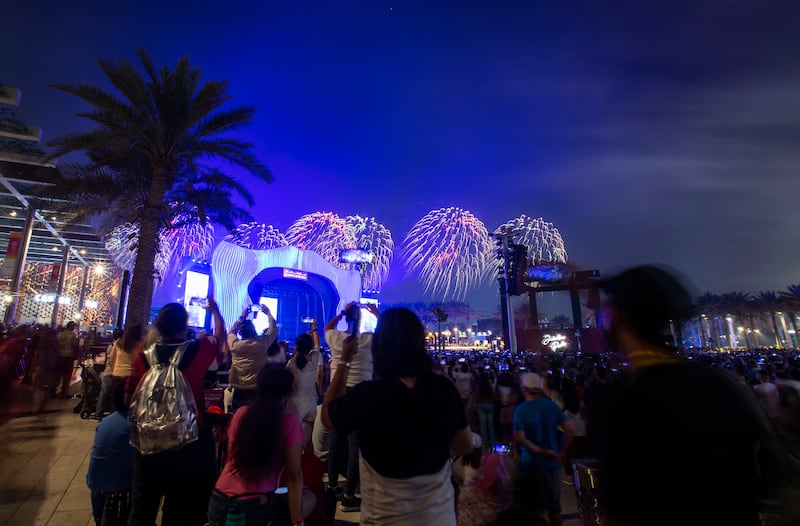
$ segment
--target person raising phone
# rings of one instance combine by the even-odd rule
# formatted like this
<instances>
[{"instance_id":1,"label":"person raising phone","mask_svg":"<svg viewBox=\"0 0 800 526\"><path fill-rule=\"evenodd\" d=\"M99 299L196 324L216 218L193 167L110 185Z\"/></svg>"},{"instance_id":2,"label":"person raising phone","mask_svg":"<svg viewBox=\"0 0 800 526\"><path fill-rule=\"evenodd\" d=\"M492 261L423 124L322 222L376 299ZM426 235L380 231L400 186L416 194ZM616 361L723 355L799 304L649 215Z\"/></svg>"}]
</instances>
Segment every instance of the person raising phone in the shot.
<instances>
[{"instance_id":1,"label":"person raising phone","mask_svg":"<svg viewBox=\"0 0 800 526\"><path fill-rule=\"evenodd\" d=\"M229 383L233 390L233 403L234 409L255 399L257 394L257 375L267 362L268 349L277 339L277 324L267 305L260 305L260 310L269 318L269 327L264 335L259 336L252 321L247 318L253 308L246 308L238 319L231 327L227 337L227 341L231 356L231 366L229 378Z\"/></svg>"},{"instance_id":2,"label":"person raising phone","mask_svg":"<svg viewBox=\"0 0 800 526\"><path fill-rule=\"evenodd\" d=\"M357 352L351 360L343 363L349 370L346 386L348 390L365 381L371 380L373 375L372 342L372 333L358 333L361 309L357 303L351 302L336 316L325 325L325 340L329 345L331 353L331 382L333 375L342 359L343 341L350 335L355 336ZM331 444L328 461L329 490L336 491L340 472L346 457L347 461L345 473L346 481L341 506L342 511L352 512L360 510L360 500L354 496L359 482L359 460L358 437L356 432L345 434L333 431L331 438ZM347 321L347 332L335 329L343 318ZM367 305L366 308L376 316L380 316L376 305Z\"/></svg>"}]
</instances>

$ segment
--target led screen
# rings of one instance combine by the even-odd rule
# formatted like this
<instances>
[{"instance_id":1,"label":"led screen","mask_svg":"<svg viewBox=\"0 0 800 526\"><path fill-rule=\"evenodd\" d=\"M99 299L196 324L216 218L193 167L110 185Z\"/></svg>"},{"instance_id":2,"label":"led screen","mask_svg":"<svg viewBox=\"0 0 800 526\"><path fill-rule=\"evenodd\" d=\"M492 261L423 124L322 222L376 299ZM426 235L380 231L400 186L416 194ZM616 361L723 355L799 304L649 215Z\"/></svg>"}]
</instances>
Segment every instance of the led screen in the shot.
<instances>
[{"instance_id":1,"label":"led screen","mask_svg":"<svg viewBox=\"0 0 800 526\"><path fill-rule=\"evenodd\" d=\"M200 273L193 271L187 271L184 289L184 305L189 316L188 325L194 327L202 327L205 325L206 311L201 304L208 297L209 287L209 275Z\"/></svg>"},{"instance_id":2,"label":"led screen","mask_svg":"<svg viewBox=\"0 0 800 526\"><path fill-rule=\"evenodd\" d=\"M375 331L378 319L371 313L367 309L362 307L361 310L359 332L364 333L371 333ZM373 304L377 306L379 300L371 298L361 298L361 304Z\"/></svg>"},{"instance_id":3,"label":"led screen","mask_svg":"<svg viewBox=\"0 0 800 526\"><path fill-rule=\"evenodd\" d=\"M257 333L260 335L269 328L269 318L263 313L259 311L251 314L252 320ZM270 297L260 297L259 304L267 306L273 317L278 317L278 299Z\"/></svg>"}]
</instances>

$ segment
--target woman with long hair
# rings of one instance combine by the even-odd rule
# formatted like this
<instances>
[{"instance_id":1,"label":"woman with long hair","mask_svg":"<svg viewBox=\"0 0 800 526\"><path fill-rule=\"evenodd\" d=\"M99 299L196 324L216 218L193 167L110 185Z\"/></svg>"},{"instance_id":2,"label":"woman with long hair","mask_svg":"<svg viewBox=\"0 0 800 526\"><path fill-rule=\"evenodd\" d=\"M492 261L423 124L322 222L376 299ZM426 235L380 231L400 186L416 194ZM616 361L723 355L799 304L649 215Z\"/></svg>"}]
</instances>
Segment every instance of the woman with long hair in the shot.
<instances>
[{"instance_id":1,"label":"woman with long hair","mask_svg":"<svg viewBox=\"0 0 800 526\"><path fill-rule=\"evenodd\" d=\"M450 457L473 453L475 442L467 424L463 403L453 383L447 378L433 373L431 361L426 348L424 327L417 316L407 308L392 308L381 314L372 341L375 380L361 382L346 392L346 380L351 362L357 350L356 339L350 335L344 340L341 356L323 404L322 418L325 425L340 433L359 432L361 489L362 497L360 521L362 525L406 525L431 524L455 526L456 521Z\"/></svg>"},{"instance_id":2,"label":"woman with long hair","mask_svg":"<svg viewBox=\"0 0 800 526\"><path fill-rule=\"evenodd\" d=\"M281 367L266 366L258 373L257 382L258 395L251 405L240 408L233 415L228 430L230 446L230 455L216 484L209 503L208 520L210 526L224 526L228 520L236 518L245 519L242 524L262 526L270 523L276 526L303 524L301 507L303 486L301 467L301 450L304 438L300 420L295 414L286 410L287 399L293 391L294 380L291 372ZM285 516L285 510L277 501L275 493L283 469L288 487L288 505L290 517Z\"/></svg>"},{"instance_id":3,"label":"woman with long hair","mask_svg":"<svg viewBox=\"0 0 800 526\"><path fill-rule=\"evenodd\" d=\"M130 323L121 335L115 330L115 338L106 356L105 374L102 381L100 394L97 402L95 418L99 419L103 418L105 412L112 410L113 393L118 385L124 382L126 377L133 373L133 362L142 348L143 328L140 323Z\"/></svg>"},{"instance_id":4,"label":"woman with long hair","mask_svg":"<svg viewBox=\"0 0 800 526\"><path fill-rule=\"evenodd\" d=\"M320 365L319 338L314 321L310 333L302 334L295 339L295 355L288 361L287 368L293 374L295 387L293 392L288 401L288 409L300 417L307 442L311 439L314 421L317 413L316 409L320 391L318 384L319 369Z\"/></svg>"}]
</instances>

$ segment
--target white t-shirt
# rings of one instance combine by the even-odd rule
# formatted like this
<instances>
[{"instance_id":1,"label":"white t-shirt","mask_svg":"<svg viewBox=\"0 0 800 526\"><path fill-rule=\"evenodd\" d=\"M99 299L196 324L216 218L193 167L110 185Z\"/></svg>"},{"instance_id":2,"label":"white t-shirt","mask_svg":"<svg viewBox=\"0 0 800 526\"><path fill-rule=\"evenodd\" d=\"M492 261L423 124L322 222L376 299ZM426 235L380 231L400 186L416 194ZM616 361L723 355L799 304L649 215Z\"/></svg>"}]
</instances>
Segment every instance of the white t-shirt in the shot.
<instances>
[{"instance_id":1,"label":"white t-shirt","mask_svg":"<svg viewBox=\"0 0 800 526\"><path fill-rule=\"evenodd\" d=\"M423 525L456 526L454 491L451 481L451 464L447 461L439 472L405 479L385 477L376 472L362 456L359 460L359 466L362 501L360 524L364 526L412 526Z\"/></svg>"},{"instance_id":2,"label":"white t-shirt","mask_svg":"<svg viewBox=\"0 0 800 526\"><path fill-rule=\"evenodd\" d=\"M351 362L351 368L347 377L346 384L347 387L352 387L364 381L372 380L373 375L372 340L372 333L362 333L357 335L357 351ZM331 382L340 361L344 339L348 337L348 333L332 329L325 332L325 339L329 346L331 351Z\"/></svg>"},{"instance_id":3,"label":"white t-shirt","mask_svg":"<svg viewBox=\"0 0 800 526\"><path fill-rule=\"evenodd\" d=\"M315 406L317 401L316 381L317 371L320 364L320 352L315 348L306 355L308 361L303 369L299 368L296 363L296 356L289 360L286 368L292 372L294 379L294 391L292 398L313 400Z\"/></svg>"}]
</instances>

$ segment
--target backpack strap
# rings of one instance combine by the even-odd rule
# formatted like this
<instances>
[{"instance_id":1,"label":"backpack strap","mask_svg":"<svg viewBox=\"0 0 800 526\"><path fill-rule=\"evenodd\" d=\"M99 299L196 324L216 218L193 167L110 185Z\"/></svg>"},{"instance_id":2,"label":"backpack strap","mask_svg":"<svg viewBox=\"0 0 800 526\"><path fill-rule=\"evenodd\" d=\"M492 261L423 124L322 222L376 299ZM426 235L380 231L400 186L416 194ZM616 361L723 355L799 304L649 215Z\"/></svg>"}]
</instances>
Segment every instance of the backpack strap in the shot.
<instances>
[{"instance_id":1,"label":"backpack strap","mask_svg":"<svg viewBox=\"0 0 800 526\"><path fill-rule=\"evenodd\" d=\"M179 364L184 354L187 349L195 340L186 340L175 350L170 360L170 365L174 366L180 370Z\"/></svg>"},{"instance_id":2,"label":"backpack strap","mask_svg":"<svg viewBox=\"0 0 800 526\"><path fill-rule=\"evenodd\" d=\"M146 368L147 369L158 363L158 360L156 352L156 344L151 344L142 351L142 355L144 359Z\"/></svg>"}]
</instances>

